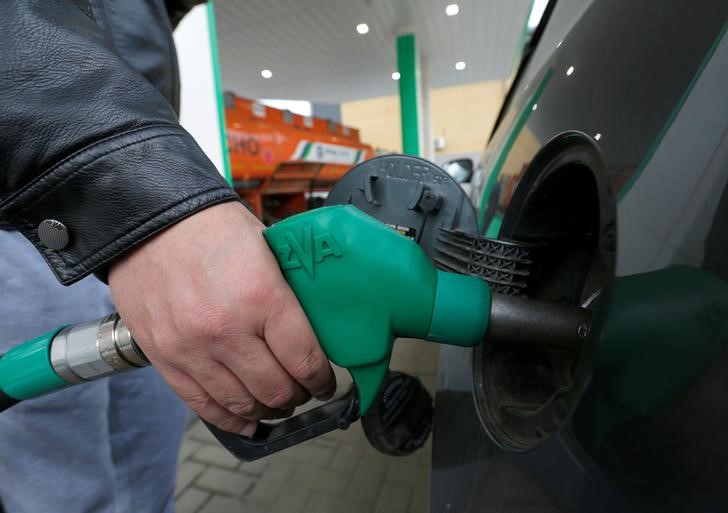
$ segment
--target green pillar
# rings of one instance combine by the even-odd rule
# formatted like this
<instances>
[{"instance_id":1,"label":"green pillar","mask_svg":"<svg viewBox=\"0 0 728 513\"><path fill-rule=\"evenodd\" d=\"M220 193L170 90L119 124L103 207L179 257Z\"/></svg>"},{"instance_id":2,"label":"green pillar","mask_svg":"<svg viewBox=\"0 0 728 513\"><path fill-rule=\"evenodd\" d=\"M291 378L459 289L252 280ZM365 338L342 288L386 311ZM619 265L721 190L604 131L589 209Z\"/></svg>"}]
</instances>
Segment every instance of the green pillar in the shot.
<instances>
[{"instance_id":1,"label":"green pillar","mask_svg":"<svg viewBox=\"0 0 728 513\"><path fill-rule=\"evenodd\" d=\"M227 141L225 113L223 92L219 61L219 56L215 16L215 9L213 0L209 0L207 4L207 9L209 33L212 57L213 71L216 91L218 110L218 121L222 148L223 166L223 172L226 179L231 186L233 182L232 178L229 151Z\"/></svg>"},{"instance_id":2,"label":"green pillar","mask_svg":"<svg viewBox=\"0 0 728 513\"><path fill-rule=\"evenodd\" d=\"M420 143L419 97L418 92L420 78L419 72L416 42L414 34L404 34L397 37L397 60L400 77L399 84L403 153L420 157L421 152Z\"/></svg>"}]
</instances>

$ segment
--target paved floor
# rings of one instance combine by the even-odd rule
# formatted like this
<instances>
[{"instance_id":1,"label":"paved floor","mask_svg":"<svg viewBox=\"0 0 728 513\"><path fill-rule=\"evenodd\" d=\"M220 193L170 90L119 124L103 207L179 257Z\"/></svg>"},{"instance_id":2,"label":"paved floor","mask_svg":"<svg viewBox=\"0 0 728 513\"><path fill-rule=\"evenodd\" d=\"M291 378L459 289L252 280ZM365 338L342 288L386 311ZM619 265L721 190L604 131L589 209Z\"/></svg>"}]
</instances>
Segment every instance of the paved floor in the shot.
<instances>
[{"instance_id":1,"label":"paved floor","mask_svg":"<svg viewBox=\"0 0 728 513\"><path fill-rule=\"evenodd\" d=\"M198 420L185 436L180 455L176 499L177 513L427 513L431 442L408 457L394 457L381 454L369 445L358 422L347 431L337 431L252 463L240 463L222 448ZM391 368L419 376L434 395L438 345L410 340L400 340L396 343Z\"/></svg>"}]
</instances>

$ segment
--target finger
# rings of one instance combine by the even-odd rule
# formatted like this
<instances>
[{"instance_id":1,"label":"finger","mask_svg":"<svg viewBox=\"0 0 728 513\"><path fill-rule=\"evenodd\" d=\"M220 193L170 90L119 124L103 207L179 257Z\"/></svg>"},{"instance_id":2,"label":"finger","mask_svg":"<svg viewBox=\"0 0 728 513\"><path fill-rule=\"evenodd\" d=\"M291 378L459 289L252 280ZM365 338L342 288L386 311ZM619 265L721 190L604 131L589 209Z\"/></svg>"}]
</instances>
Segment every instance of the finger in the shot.
<instances>
[{"instance_id":1,"label":"finger","mask_svg":"<svg viewBox=\"0 0 728 513\"><path fill-rule=\"evenodd\" d=\"M232 414L246 419L255 421L265 418L277 418L284 412L285 408L280 410L268 407L259 401L238 378L232 371L225 366L209 359L196 367L195 379L212 398L221 406Z\"/></svg>"},{"instance_id":2,"label":"finger","mask_svg":"<svg viewBox=\"0 0 728 513\"><path fill-rule=\"evenodd\" d=\"M195 413L208 422L227 432L240 434L249 437L254 434L257 426L256 422L233 414L214 400L201 385L185 372L169 367L165 367L159 371L165 379L180 397Z\"/></svg>"},{"instance_id":3,"label":"finger","mask_svg":"<svg viewBox=\"0 0 728 513\"><path fill-rule=\"evenodd\" d=\"M281 365L264 341L256 337L252 337L245 341L245 351L235 351L223 349L225 355L213 354L216 358L224 364L247 388L256 399L268 407L280 410L288 409L304 403L311 397L308 391L295 381Z\"/></svg>"},{"instance_id":4,"label":"finger","mask_svg":"<svg viewBox=\"0 0 728 513\"><path fill-rule=\"evenodd\" d=\"M328 360L320 347L308 320L293 294L289 291L290 297L282 308L268 318L264 328L264 337L267 344L275 356L292 378L302 385L318 398L327 399L331 397L335 391L336 385L335 377Z\"/></svg>"}]
</instances>

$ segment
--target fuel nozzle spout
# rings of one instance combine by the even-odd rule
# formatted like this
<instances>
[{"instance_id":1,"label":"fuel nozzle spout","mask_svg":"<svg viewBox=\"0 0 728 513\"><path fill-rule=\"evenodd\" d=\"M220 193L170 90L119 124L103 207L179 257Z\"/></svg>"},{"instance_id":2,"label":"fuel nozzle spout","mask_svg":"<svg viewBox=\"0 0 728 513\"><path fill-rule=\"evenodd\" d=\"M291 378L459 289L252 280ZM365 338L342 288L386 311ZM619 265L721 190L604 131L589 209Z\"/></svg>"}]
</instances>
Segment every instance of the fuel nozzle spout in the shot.
<instances>
[{"instance_id":1,"label":"fuel nozzle spout","mask_svg":"<svg viewBox=\"0 0 728 513\"><path fill-rule=\"evenodd\" d=\"M578 348L590 337L592 314L590 310L572 305L502 294L492 294L489 324L485 339L487 343L521 345L536 345L553 347Z\"/></svg>"}]
</instances>

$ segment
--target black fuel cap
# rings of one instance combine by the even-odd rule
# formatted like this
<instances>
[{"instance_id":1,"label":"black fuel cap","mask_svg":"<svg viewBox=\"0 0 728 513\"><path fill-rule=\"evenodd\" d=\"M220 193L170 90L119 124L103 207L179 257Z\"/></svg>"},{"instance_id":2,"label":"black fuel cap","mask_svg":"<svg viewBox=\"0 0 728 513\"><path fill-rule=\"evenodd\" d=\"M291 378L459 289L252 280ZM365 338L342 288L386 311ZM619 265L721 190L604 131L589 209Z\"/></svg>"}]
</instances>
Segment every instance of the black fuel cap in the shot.
<instances>
[{"instance_id":1,"label":"black fuel cap","mask_svg":"<svg viewBox=\"0 0 728 513\"><path fill-rule=\"evenodd\" d=\"M419 379L400 372L390 371L375 402L367 413L361 420L364 432L371 445L381 452L389 455L402 456L408 455L424 445L432 429L433 407L432 397Z\"/></svg>"},{"instance_id":2,"label":"black fuel cap","mask_svg":"<svg viewBox=\"0 0 728 513\"><path fill-rule=\"evenodd\" d=\"M478 233L477 220L474 208L465 192L454 179L438 166L426 160L407 155L384 155L367 160L354 167L339 180L326 197L324 205L351 204L418 243L429 256L435 255L441 229L458 230L473 234Z\"/></svg>"}]
</instances>

